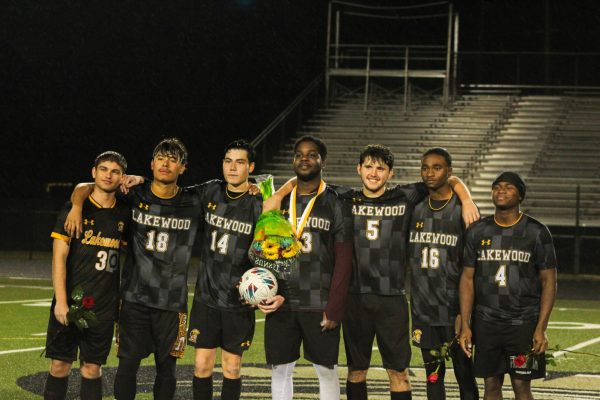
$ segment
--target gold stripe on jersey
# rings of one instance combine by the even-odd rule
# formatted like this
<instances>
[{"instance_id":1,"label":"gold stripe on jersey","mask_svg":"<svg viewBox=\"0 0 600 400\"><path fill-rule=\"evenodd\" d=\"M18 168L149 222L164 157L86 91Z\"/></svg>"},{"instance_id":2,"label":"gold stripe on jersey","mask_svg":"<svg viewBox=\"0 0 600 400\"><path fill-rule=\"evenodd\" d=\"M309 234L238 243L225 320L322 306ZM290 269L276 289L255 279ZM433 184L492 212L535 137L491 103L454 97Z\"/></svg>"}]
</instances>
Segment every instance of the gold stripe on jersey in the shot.
<instances>
[{"instance_id":1,"label":"gold stripe on jersey","mask_svg":"<svg viewBox=\"0 0 600 400\"><path fill-rule=\"evenodd\" d=\"M51 237L55 239L63 240L64 241L68 244L70 244L71 239L70 237L56 232L52 232L50 236Z\"/></svg>"},{"instance_id":2,"label":"gold stripe on jersey","mask_svg":"<svg viewBox=\"0 0 600 400\"><path fill-rule=\"evenodd\" d=\"M98 208L105 208L105 207L104 207L93 198L91 194L88 197L89 201L95 206ZM116 204L117 201L115 197L113 200L113 202L110 206L106 207L106 208L114 208Z\"/></svg>"}]
</instances>

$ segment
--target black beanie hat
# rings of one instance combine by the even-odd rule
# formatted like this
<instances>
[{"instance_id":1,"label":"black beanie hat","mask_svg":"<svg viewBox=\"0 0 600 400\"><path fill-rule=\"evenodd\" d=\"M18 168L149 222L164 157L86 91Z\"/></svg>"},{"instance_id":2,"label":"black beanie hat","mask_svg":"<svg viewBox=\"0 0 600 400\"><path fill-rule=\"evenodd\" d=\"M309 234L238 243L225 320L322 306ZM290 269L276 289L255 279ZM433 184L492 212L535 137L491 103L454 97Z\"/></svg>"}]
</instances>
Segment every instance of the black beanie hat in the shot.
<instances>
[{"instance_id":1,"label":"black beanie hat","mask_svg":"<svg viewBox=\"0 0 600 400\"><path fill-rule=\"evenodd\" d=\"M526 192L526 186L524 182L518 174L513 172L508 171L500 174L492 183L492 187L500 182L507 182L512 184L518 189L521 200L524 200Z\"/></svg>"}]
</instances>

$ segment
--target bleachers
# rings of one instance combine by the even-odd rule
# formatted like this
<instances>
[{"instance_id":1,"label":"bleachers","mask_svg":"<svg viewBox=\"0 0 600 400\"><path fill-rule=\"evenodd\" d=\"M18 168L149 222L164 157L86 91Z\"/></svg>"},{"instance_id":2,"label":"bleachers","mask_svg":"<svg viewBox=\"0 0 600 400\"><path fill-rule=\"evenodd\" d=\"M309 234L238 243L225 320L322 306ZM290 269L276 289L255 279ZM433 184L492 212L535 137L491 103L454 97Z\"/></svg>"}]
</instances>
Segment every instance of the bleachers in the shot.
<instances>
[{"instance_id":1,"label":"bleachers","mask_svg":"<svg viewBox=\"0 0 600 400\"><path fill-rule=\"evenodd\" d=\"M370 101L368 111L363 110L362 95L348 95L338 98L329 107L319 110L273 158L263 171L276 174L276 184L280 184L293 175L291 164L293 142L299 135L312 134L325 140L330 150L324 175L329 182L359 187L361 182L355 172L359 153L368 143L379 143L390 147L395 155L396 175L392 183L404 183L420 181L419 162L422 152L433 146L445 147L452 153L454 161L454 173L468 183L484 216L494 212L490 197L490 184L498 173L505 170L513 170L521 174L528 184L528 194L522 209L549 224L573 225L575 216L575 188L578 183L581 189L581 219L583 224L600 226L600 150L600 98L564 96L522 96L514 93L494 94L465 94L457 99L448 110L441 105L441 99L431 96L413 99L408 111L404 113L400 98L393 96L376 96Z\"/></svg>"}]
</instances>

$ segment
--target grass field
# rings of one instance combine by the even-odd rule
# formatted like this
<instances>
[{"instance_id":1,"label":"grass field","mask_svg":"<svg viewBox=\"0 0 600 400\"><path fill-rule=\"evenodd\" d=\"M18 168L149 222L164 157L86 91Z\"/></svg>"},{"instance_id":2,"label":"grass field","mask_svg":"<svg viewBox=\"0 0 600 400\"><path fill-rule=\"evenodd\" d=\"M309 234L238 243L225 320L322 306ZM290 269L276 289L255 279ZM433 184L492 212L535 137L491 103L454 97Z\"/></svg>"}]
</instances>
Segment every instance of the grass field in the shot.
<instances>
[{"instance_id":1,"label":"grass field","mask_svg":"<svg viewBox=\"0 0 600 400\"><path fill-rule=\"evenodd\" d=\"M39 355L45 343L45 334L52 291L49 279L14 279L4 276L0 281L0 312L2 324L0 324L0 399L39 399L49 361ZM560 345L562 349L582 346L579 351L600 354L600 301L559 300L555 307L548 332L551 346ZM536 398L561 399L600 399L600 358L590 356L570 354L566 357L557 357L557 367L549 367L550 378L538 384L540 392L536 392ZM244 357L245 364L255 366L244 370L244 390L248 392L242 398L269 398L269 371L264 367L263 344L263 315L257 311L257 329L253 345ZM312 368L299 367L296 374L297 398L317 398L317 385ZM190 398L193 352L189 348L185 357L179 364L178 398ZM411 363L415 398L422 398L424 391L422 361L419 349L414 349ZM386 394L386 377L380 369L375 369L370 375L370 390L382 394L374 398L390 398ZM112 393L112 378L117 362L112 351L105 372L105 394ZM145 373L139 380L143 391L151 388L152 371L146 367ZM378 351L374 349L372 366L381 366L381 361ZM456 398L456 387L449 383L449 399ZM340 367L346 364L344 353L341 349ZM143 399L153 398L147 393L142 393L136 398ZM345 368L340 368L342 383L346 374ZM151 360L146 360L144 365L152 365ZM505 398L512 398L509 391ZM299 364L309 365L301 360Z\"/></svg>"}]
</instances>

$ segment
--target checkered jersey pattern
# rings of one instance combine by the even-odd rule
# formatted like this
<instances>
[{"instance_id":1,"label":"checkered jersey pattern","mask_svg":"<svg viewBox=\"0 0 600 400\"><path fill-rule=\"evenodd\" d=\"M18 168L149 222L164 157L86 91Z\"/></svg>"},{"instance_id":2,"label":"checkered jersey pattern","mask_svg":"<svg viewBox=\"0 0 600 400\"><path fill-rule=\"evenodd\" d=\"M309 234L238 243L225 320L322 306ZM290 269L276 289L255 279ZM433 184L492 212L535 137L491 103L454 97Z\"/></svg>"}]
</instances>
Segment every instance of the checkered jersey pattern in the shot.
<instances>
[{"instance_id":1,"label":"checkered jersey pattern","mask_svg":"<svg viewBox=\"0 0 600 400\"><path fill-rule=\"evenodd\" d=\"M53 238L70 242L69 251L66 262L67 272L66 282L68 299L70 299L72 290L79 285L84 291L85 296L93 296L95 302L93 310L98 319L111 320L115 319L116 315L119 284L119 265L120 247L125 237L127 226L130 222L130 216L129 209L125 203L118 201L113 208L102 208L93 203L89 198L84 202L82 211L83 233L82 237L78 239L70 239L64 228L66 217L72 205L69 201L62 208L57 218L55 226L51 234Z\"/></svg>"},{"instance_id":2,"label":"checkered jersey pattern","mask_svg":"<svg viewBox=\"0 0 600 400\"><path fill-rule=\"evenodd\" d=\"M409 235L409 261L411 273L411 306L413 323L420 325L439 326L453 326L456 316L459 312L458 297L458 287L462 264L464 224L462 220L462 206L457 196L453 194L449 202L444 206L445 201L440 204L432 202L432 206L436 209L443 206L441 210L435 211L429 206L429 199L424 200L417 205L412 216Z\"/></svg>"},{"instance_id":3,"label":"checkered jersey pattern","mask_svg":"<svg viewBox=\"0 0 600 400\"><path fill-rule=\"evenodd\" d=\"M541 288L539 274L540 270L557 267L556 257L551 235L547 227L528 215L523 215L518 223L509 227L501 227L495 223L493 216L487 217L471 226L466 233L463 265L466 267L475 267L474 283L475 287L475 311L479 317L487 321L511 325L520 325L526 322L536 321L539 315Z\"/></svg>"},{"instance_id":4,"label":"checkered jersey pattern","mask_svg":"<svg viewBox=\"0 0 600 400\"><path fill-rule=\"evenodd\" d=\"M243 273L252 266L248 258L248 251L253 239L255 224L262 210L262 197L246 194L237 199L231 199L226 194L226 181L215 180L206 184L203 190L201 200L204 217L204 228L201 234L201 254L200 267L195 292L195 301L201 301L210 307L232 311L248 311L250 308L241 304L239 292L236 287Z\"/></svg>"},{"instance_id":5,"label":"checkered jersey pattern","mask_svg":"<svg viewBox=\"0 0 600 400\"><path fill-rule=\"evenodd\" d=\"M351 231L349 210L333 189L327 186L323 193L318 196L301 236L303 246L299 260L299 266L286 274L285 279L278 275L279 291L286 299L282 307L293 310L316 311L323 311L326 307L329 295L329 290L335 265L334 248L334 243L351 242ZM302 214L305 208L314 195L298 195L296 199L298 226ZM282 200L282 210L286 219L289 214L290 197L288 196Z\"/></svg>"},{"instance_id":6,"label":"checkered jersey pattern","mask_svg":"<svg viewBox=\"0 0 600 400\"><path fill-rule=\"evenodd\" d=\"M353 260L353 271L350 286L350 293L359 294L400 295L405 293L405 287L408 225L413 208L428 192L426 186L421 183L402 186L397 186L388 190L380 198L368 198L360 191L347 192L342 195L346 202L350 204L352 216L354 253Z\"/></svg>"},{"instance_id":7,"label":"checkered jersey pattern","mask_svg":"<svg viewBox=\"0 0 600 400\"><path fill-rule=\"evenodd\" d=\"M159 309L181 312L187 312L187 272L194 242L202 212L200 197L203 185L181 188L175 197L166 199L158 197L152 193L150 182L130 189L127 197L131 210L131 238L126 262L124 266L122 278L122 295L125 300Z\"/></svg>"}]
</instances>

